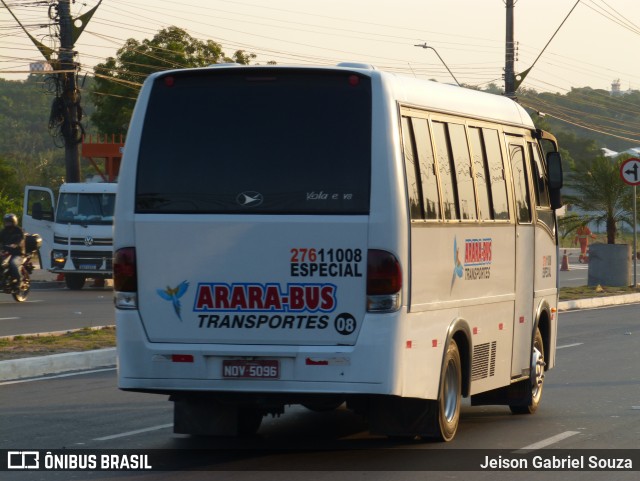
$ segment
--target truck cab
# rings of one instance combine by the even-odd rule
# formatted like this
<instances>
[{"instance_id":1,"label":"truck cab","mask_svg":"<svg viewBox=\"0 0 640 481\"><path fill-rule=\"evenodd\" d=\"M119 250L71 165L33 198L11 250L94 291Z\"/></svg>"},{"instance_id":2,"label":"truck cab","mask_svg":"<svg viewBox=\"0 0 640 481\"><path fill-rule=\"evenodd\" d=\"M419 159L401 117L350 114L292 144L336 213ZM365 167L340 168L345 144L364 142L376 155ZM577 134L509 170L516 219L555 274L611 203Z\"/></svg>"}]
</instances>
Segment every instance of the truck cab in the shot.
<instances>
[{"instance_id":1,"label":"truck cab","mask_svg":"<svg viewBox=\"0 0 640 481\"><path fill-rule=\"evenodd\" d=\"M27 232L38 232L42 236L41 260L41 268L63 275L67 288L74 290L82 289L88 277L99 281L112 278L113 217L117 183L86 182L84 183L68 183L61 185L56 204L52 189L30 185L25 188L22 225Z\"/></svg>"}]
</instances>

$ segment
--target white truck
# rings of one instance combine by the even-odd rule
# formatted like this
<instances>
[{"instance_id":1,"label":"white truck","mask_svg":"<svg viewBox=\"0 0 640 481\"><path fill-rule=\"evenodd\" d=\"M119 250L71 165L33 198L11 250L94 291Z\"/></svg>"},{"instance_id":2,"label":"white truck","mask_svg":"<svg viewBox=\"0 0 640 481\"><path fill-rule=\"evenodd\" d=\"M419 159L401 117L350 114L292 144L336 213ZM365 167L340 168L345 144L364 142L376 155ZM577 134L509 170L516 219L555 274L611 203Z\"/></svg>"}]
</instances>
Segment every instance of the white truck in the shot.
<instances>
[{"instance_id":1,"label":"white truck","mask_svg":"<svg viewBox=\"0 0 640 481\"><path fill-rule=\"evenodd\" d=\"M26 185L24 199L22 227L28 232L41 234L42 246L40 252L40 267L54 273L63 274L66 285L69 289L76 290L82 289L87 278L94 278L98 285L112 276L113 217L117 184L111 183L89 181L84 183L68 183L61 185L56 205L52 189Z\"/></svg>"}]
</instances>

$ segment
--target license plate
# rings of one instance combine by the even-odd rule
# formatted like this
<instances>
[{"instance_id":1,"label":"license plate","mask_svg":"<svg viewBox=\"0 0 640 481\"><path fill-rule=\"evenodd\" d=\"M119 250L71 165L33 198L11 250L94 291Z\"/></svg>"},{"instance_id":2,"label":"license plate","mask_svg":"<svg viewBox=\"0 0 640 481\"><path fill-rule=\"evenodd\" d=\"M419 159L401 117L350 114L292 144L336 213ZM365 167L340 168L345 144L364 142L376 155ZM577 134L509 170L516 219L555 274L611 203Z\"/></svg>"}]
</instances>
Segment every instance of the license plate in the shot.
<instances>
[{"instance_id":1,"label":"license plate","mask_svg":"<svg viewBox=\"0 0 640 481\"><path fill-rule=\"evenodd\" d=\"M279 379L279 360L263 360L223 360L223 378L228 379Z\"/></svg>"},{"instance_id":2,"label":"license plate","mask_svg":"<svg viewBox=\"0 0 640 481\"><path fill-rule=\"evenodd\" d=\"M79 267L80 270L94 270L97 268L95 264L80 264Z\"/></svg>"}]
</instances>

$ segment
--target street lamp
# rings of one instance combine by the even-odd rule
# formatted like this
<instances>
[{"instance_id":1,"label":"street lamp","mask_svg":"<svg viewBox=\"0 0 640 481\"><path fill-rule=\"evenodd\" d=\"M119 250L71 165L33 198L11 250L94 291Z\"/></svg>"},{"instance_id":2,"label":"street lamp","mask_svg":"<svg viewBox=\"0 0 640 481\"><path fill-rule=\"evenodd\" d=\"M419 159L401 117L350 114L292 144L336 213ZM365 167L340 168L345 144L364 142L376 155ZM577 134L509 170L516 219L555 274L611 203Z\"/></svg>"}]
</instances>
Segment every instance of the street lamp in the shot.
<instances>
[{"instance_id":1,"label":"street lamp","mask_svg":"<svg viewBox=\"0 0 640 481\"><path fill-rule=\"evenodd\" d=\"M423 44L418 44L414 46L419 47L421 47L425 49L430 49L434 51L447 70L453 78L458 86L462 86L461 85L451 71L442 58L434 48L430 46L428 46L426 42Z\"/></svg>"}]
</instances>

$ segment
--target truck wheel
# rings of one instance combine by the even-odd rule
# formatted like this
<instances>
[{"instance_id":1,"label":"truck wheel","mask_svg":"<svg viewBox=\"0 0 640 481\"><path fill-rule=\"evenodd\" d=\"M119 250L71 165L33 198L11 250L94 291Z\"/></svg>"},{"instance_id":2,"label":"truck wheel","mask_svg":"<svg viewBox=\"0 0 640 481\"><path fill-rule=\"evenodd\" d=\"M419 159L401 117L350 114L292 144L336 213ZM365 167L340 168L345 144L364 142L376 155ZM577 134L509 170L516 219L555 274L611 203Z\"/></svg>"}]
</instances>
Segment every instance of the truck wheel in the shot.
<instances>
[{"instance_id":1,"label":"truck wheel","mask_svg":"<svg viewBox=\"0 0 640 481\"><path fill-rule=\"evenodd\" d=\"M71 290L81 290L85 283L85 276L77 274L65 274L65 283L67 287Z\"/></svg>"}]
</instances>

